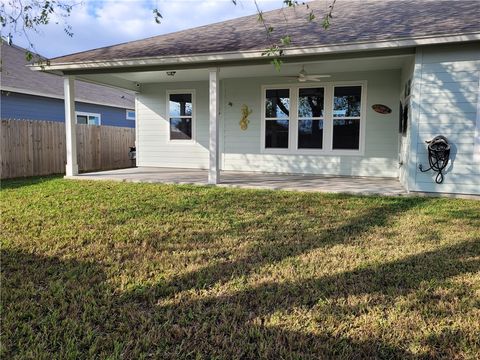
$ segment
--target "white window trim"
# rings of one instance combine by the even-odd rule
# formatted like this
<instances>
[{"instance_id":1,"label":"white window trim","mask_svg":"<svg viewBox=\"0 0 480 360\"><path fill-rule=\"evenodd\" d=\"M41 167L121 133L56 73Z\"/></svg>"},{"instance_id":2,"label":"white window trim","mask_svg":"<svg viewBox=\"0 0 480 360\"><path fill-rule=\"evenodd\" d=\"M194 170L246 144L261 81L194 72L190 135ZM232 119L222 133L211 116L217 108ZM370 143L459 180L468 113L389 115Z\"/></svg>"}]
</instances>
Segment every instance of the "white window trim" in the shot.
<instances>
[{"instance_id":1,"label":"white window trim","mask_svg":"<svg viewBox=\"0 0 480 360\"><path fill-rule=\"evenodd\" d=\"M309 83L283 84L261 85L261 134L260 143L261 153L270 154L303 155L320 155L343 156L363 156L365 152L366 119L367 99L367 80L359 81L345 81ZM333 105L334 95L333 91L335 86L362 86L361 98L359 146L359 150L338 149L336 150L332 149L333 141ZM298 149L298 97L300 88L320 88L324 88L324 102L325 106L323 119L324 123L322 149ZM290 99L289 136L289 149L274 149L265 147L265 113L266 91L270 89L289 89Z\"/></svg>"},{"instance_id":2,"label":"white window trim","mask_svg":"<svg viewBox=\"0 0 480 360\"><path fill-rule=\"evenodd\" d=\"M77 119L77 117L78 115L83 116L94 116L99 118L99 122L98 126L102 124L101 115L102 114L97 113L79 112L75 112L75 123L78 124ZM87 122L87 125L91 125L93 124L88 124ZM94 124L93 126L95 126Z\"/></svg>"},{"instance_id":3,"label":"white window trim","mask_svg":"<svg viewBox=\"0 0 480 360\"><path fill-rule=\"evenodd\" d=\"M167 134L168 142L174 144L191 144L196 142L196 95L194 89L177 89L173 90L166 90L166 108L165 112L166 114L165 118L167 123ZM169 112L170 108L169 109L170 95L172 94L192 94L192 116L182 116L188 118L192 117L192 139L170 139L170 116Z\"/></svg>"},{"instance_id":4,"label":"white window trim","mask_svg":"<svg viewBox=\"0 0 480 360\"><path fill-rule=\"evenodd\" d=\"M134 109L126 109L126 120L132 120L134 121L136 116L136 113ZM129 112L132 112L132 110L135 114L135 116L133 118L129 116Z\"/></svg>"}]
</instances>

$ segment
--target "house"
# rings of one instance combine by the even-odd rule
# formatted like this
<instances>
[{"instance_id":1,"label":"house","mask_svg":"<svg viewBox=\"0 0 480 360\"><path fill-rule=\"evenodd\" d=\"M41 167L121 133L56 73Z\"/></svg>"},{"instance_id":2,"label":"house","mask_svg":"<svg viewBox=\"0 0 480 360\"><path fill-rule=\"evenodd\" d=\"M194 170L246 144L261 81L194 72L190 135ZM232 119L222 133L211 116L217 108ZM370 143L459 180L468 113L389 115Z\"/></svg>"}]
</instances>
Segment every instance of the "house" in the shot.
<instances>
[{"instance_id":1,"label":"house","mask_svg":"<svg viewBox=\"0 0 480 360\"><path fill-rule=\"evenodd\" d=\"M58 75L31 71L27 66L26 49L1 41L1 55L2 63L0 88L1 92L1 119L7 119L38 120L63 122L65 120L63 78ZM80 81L76 81L76 119L78 123L97 125L104 125L135 128L134 94L133 92Z\"/></svg>"},{"instance_id":2,"label":"house","mask_svg":"<svg viewBox=\"0 0 480 360\"><path fill-rule=\"evenodd\" d=\"M339 0L335 6L331 28L325 31L319 24L305 21L311 9L320 19L327 9L324 1L264 13L265 24L274 28L269 38L255 15L150 38L64 56L52 59L46 71L61 71L64 75L68 118L73 121L74 111L72 82L76 78L136 91L137 137L137 165L144 167L174 167L208 169L210 184L221 182L220 170L252 172L333 175L396 178L407 191L467 194L480 194L480 125L479 112L480 44L480 1L422 1L400 0L391 1ZM429 169L427 142L438 135L444 135L449 141L448 165L443 171L443 181L436 182L437 172ZM280 72L274 68L263 51L288 33L292 43L284 48ZM71 155L67 167L67 176L76 174L74 126L66 133Z\"/></svg>"}]
</instances>

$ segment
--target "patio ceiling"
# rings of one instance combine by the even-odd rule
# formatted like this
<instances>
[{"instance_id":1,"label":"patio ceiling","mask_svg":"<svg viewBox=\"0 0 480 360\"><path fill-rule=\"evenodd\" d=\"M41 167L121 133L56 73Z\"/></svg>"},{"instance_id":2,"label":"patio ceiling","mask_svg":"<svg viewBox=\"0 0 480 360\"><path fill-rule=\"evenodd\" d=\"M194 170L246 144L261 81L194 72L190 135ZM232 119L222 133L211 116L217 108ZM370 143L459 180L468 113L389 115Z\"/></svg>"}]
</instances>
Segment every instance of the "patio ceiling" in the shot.
<instances>
[{"instance_id":1,"label":"patio ceiling","mask_svg":"<svg viewBox=\"0 0 480 360\"><path fill-rule=\"evenodd\" d=\"M399 54L401 55L370 57L314 61L301 61L282 64L280 71L276 71L274 67L270 64L242 65L220 67L220 78L268 77L289 76L296 76L303 66L308 73L317 74L330 74L359 71L370 71L390 69L401 69L407 61L413 57L413 54ZM139 91L141 84L153 83L172 82L207 81L209 74L209 68L182 69L174 68L156 70L144 71L137 69L127 72L120 72L105 74L89 74L83 73L76 76L81 79L92 82L127 88L131 90ZM175 75L171 76L167 75L167 71L175 71ZM286 82L291 81L297 81L294 79L286 79Z\"/></svg>"}]
</instances>

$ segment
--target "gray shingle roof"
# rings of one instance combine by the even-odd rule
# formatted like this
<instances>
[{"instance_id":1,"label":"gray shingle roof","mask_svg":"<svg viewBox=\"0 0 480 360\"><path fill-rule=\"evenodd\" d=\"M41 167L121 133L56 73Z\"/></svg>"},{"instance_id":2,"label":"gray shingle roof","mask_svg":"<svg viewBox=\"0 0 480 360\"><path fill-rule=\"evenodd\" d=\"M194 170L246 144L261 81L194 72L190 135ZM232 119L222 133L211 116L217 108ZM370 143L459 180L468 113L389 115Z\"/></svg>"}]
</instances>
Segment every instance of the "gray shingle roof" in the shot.
<instances>
[{"instance_id":1,"label":"gray shingle roof","mask_svg":"<svg viewBox=\"0 0 480 360\"><path fill-rule=\"evenodd\" d=\"M292 48L301 47L320 46L393 39L409 39L419 37L463 34L480 32L480 0L380 0L337 0L333 14L334 18L330 29L325 31L319 23L331 0L310 2L310 7L317 16L317 21L310 23L306 20L308 12L305 5L267 12L263 15L268 24L274 26L273 39L277 40L286 34L292 35ZM52 64L73 62L129 59L166 56L197 55L211 53L237 52L253 50L263 50L269 46L264 30L256 15L240 18L150 38L59 57L52 60Z\"/></svg>"},{"instance_id":2,"label":"gray shingle roof","mask_svg":"<svg viewBox=\"0 0 480 360\"><path fill-rule=\"evenodd\" d=\"M1 71L1 90L8 89L21 93L29 93L34 92L50 97L63 98L64 94L63 83L63 78L58 75L29 70L25 56L26 50L20 47L14 46L9 46L6 42L2 41L1 48L1 58L2 62ZM117 107L134 109L134 94L131 92L120 90L95 84L88 83L77 80L75 86L76 96L76 100L81 102L103 104Z\"/></svg>"}]
</instances>

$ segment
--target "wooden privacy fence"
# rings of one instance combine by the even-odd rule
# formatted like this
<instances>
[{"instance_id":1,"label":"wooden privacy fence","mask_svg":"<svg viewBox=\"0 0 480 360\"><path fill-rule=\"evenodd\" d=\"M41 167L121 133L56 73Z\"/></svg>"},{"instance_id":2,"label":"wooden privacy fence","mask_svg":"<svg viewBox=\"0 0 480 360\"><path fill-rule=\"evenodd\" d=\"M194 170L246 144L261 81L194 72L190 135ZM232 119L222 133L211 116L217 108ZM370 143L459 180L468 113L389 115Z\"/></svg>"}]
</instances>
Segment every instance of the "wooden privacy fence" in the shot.
<instances>
[{"instance_id":1,"label":"wooden privacy fence","mask_svg":"<svg viewBox=\"0 0 480 360\"><path fill-rule=\"evenodd\" d=\"M66 161L65 124L59 122L20 120L1 120L0 134L1 138L0 150L1 162L1 171L0 175L2 179L64 173ZM135 146L135 129L109 126L97 126L77 124L77 150L79 171L93 171L123 168L134 166L134 162L128 158L129 147Z\"/></svg>"}]
</instances>

